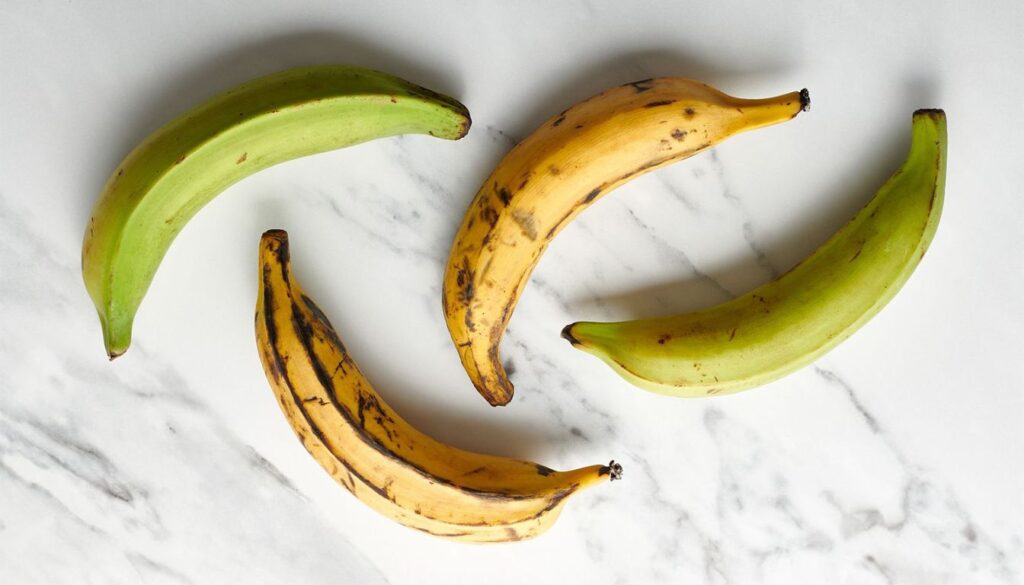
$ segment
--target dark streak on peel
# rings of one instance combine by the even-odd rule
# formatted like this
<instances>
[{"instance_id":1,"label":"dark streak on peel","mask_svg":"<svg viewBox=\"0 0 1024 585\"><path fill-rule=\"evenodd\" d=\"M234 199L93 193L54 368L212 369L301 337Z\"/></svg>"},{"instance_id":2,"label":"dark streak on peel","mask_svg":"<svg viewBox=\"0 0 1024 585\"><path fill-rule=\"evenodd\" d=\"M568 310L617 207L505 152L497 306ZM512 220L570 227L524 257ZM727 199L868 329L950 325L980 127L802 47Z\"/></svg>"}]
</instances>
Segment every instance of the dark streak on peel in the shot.
<instances>
[{"instance_id":1,"label":"dark streak on peel","mask_svg":"<svg viewBox=\"0 0 1024 585\"><path fill-rule=\"evenodd\" d=\"M645 108L651 108L663 106L670 105L676 102L676 100L661 100L659 101L649 102L642 107Z\"/></svg>"},{"instance_id":2,"label":"dark streak on peel","mask_svg":"<svg viewBox=\"0 0 1024 585\"><path fill-rule=\"evenodd\" d=\"M432 474L409 461L394 458L394 454L374 436L370 435L362 424L357 425L352 413L338 401L336 388L333 381L313 350L311 325L302 318L301 309L296 303L292 302L292 323L296 330L298 339L311 364L318 381L324 389L332 406L347 422L359 431L357 434L362 441L390 459L412 469L430 481L446 485L460 491L488 501L518 501L535 498L534 496L479 490L455 484L449 480ZM296 392L288 383L294 401L301 411L309 426L325 446L329 444L322 432L309 418ZM345 461L335 456L337 460L371 489L386 499L386 491L370 483ZM274 349L276 360L281 359L276 349L276 327L272 318L268 318L268 339ZM272 298L273 293L269 289L269 285L265 281L264 285L266 298ZM324 328L331 328L329 322L323 322ZM273 339L270 333L270 328L274 328Z\"/></svg>"},{"instance_id":3,"label":"dark streak on peel","mask_svg":"<svg viewBox=\"0 0 1024 585\"><path fill-rule=\"evenodd\" d=\"M312 343L313 332L309 323L302 317L301 308L293 301L291 305L292 313L292 324L296 327L297 337L332 405L350 424L354 423L351 413L337 399L337 390L332 379L326 374L326 369L313 350ZM516 501L535 498L533 496L480 490L456 485L447 479L430 474L418 466L406 460L394 460L418 472L430 481L447 485L465 493L490 501ZM394 501L386 488L382 489L370 483L344 460L334 455L325 436L311 420L289 380L285 379L293 401L311 429L320 441L349 474L350 479L353 474L368 487L382 497ZM574 483L549 498L548 504L533 516L518 521L527 521L539 517L557 506L563 499L577 490L580 484ZM274 361L280 364L283 360L278 350L278 327L269 313L265 319L269 344L274 352ZM287 271L288 252L285 244L280 244L276 251L279 261L283 261L281 268L287 288L292 290ZM273 292L268 280L270 270L264 268L264 306L273 306ZM358 436L368 445L378 450L384 448L375 437L368 435L363 427L359 427ZM325 319L321 324L324 329L334 330ZM466 523L465 526L483 526L487 523ZM394 456L390 451L384 450L383 455Z\"/></svg>"}]
</instances>

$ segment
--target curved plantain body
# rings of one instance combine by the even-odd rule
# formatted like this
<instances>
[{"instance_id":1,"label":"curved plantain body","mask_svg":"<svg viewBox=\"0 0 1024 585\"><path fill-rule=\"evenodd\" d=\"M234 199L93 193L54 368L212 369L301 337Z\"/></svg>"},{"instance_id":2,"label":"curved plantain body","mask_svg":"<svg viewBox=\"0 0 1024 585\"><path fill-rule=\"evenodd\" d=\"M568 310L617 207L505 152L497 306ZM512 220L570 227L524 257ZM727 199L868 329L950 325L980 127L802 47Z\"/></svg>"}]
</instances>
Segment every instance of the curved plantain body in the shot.
<instances>
[{"instance_id":1,"label":"curved plantain body","mask_svg":"<svg viewBox=\"0 0 1024 585\"><path fill-rule=\"evenodd\" d=\"M455 238L444 277L443 307L450 333L471 380L483 397L494 406L508 404L514 391L501 362L499 344L527 279L550 241L580 212L622 183L660 167L691 156L739 132L779 123L793 118L810 104L806 90L766 99L733 98L697 81L675 78L648 79L612 89L573 106L549 120L509 152L478 191Z\"/></svg>"},{"instance_id":2,"label":"curved plantain body","mask_svg":"<svg viewBox=\"0 0 1024 585\"><path fill-rule=\"evenodd\" d=\"M808 364L843 341L874 316L896 295L918 265L934 236L940 219L944 191L947 143L945 114L940 110L919 110L913 116L912 143L908 159L858 214L818 250L781 277L731 301L701 311L675 316L616 323L579 322L566 327L562 335L579 349L599 357L630 382L656 393L692 397L735 392L765 384Z\"/></svg>"},{"instance_id":3,"label":"curved plantain body","mask_svg":"<svg viewBox=\"0 0 1024 585\"><path fill-rule=\"evenodd\" d=\"M322 312L302 290L291 271L287 233L277 230L263 234L260 251L260 280L256 316L257 343L266 374L286 418L305 447L333 478L372 508L402 524L435 535L463 541L486 542L518 540L533 537L552 526L570 495L593 485L621 477L621 467L614 462L561 473L534 463L460 450L441 443L416 430L387 405L366 380Z\"/></svg>"},{"instance_id":4,"label":"curved plantain body","mask_svg":"<svg viewBox=\"0 0 1024 585\"><path fill-rule=\"evenodd\" d=\"M328 65L289 70L243 84L196 107L155 132L129 154L110 177L95 208L85 236L82 254L83 277L100 317L106 349L111 359L126 351L130 343L133 319L162 259L177 234L200 209L230 185L251 174L277 163L378 138L408 133L425 134L452 140L463 137L470 126L469 112L458 102L400 79L378 72L350 66Z\"/></svg>"}]
</instances>

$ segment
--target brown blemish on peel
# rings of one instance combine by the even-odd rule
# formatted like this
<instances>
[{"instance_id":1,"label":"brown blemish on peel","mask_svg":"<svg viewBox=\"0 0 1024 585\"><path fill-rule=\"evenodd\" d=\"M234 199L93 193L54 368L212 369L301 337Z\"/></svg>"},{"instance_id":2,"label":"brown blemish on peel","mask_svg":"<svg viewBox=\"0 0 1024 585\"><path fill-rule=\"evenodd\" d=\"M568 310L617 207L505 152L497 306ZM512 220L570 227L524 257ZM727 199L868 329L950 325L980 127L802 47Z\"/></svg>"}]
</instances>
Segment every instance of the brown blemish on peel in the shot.
<instances>
[{"instance_id":1,"label":"brown blemish on peel","mask_svg":"<svg viewBox=\"0 0 1024 585\"><path fill-rule=\"evenodd\" d=\"M504 187L499 187L497 190L497 194L502 203L506 207L508 207L511 201L512 196L508 189Z\"/></svg>"},{"instance_id":2,"label":"brown blemish on peel","mask_svg":"<svg viewBox=\"0 0 1024 585\"><path fill-rule=\"evenodd\" d=\"M680 129L676 127L671 134L672 138L678 141L681 141L685 139L687 132Z\"/></svg>"},{"instance_id":3,"label":"brown blemish on peel","mask_svg":"<svg viewBox=\"0 0 1024 585\"><path fill-rule=\"evenodd\" d=\"M456 278L456 283L460 290L460 299L467 307L473 298L474 294L474 282L475 274L469 267L468 257L464 257L462 265L458 270Z\"/></svg>"},{"instance_id":4,"label":"brown blemish on peel","mask_svg":"<svg viewBox=\"0 0 1024 585\"><path fill-rule=\"evenodd\" d=\"M658 101L650 102L644 105L643 108L651 108L669 105L673 104L677 100L660 100Z\"/></svg>"},{"instance_id":5,"label":"brown blemish on peel","mask_svg":"<svg viewBox=\"0 0 1024 585\"><path fill-rule=\"evenodd\" d=\"M176 160L174 164L177 165L184 161L187 157L187 154L181 154Z\"/></svg>"},{"instance_id":6,"label":"brown blemish on peel","mask_svg":"<svg viewBox=\"0 0 1024 585\"><path fill-rule=\"evenodd\" d=\"M557 127L563 123L565 119L565 115L564 113L558 117L552 124L552 127Z\"/></svg>"},{"instance_id":7,"label":"brown blemish on peel","mask_svg":"<svg viewBox=\"0 0 1024 585\"><path fill-rule=\"evenodd\" d=\"M729 341L732 341L734 338L736 334L737 328L734 327L731 332L730 334Z\"/></svg>"},{"instance_id":8,"label":"brown blemish on peel","mask_svg":"<svg viewBox=\"0 0 1024 585\"><path fill-rule=\"evenodd\" d=\"M866 242L864 239L860 239L858 243L856 251L852 257L850 258L849 262L852 262L858 258L861 253Z\"/></svg>"},{"instance_id":9,"label":"brown blemish on peel","mask_svg":"<svg viewBox=\"0 0 1024 585\"><path fill-rule=\"evenodd\" d=\"M514 209L511 214L514 221L518 224L524 235L532 241L536 240L537 236L537 228L536 221L532 212L521 209Z\"/></svg>"},{"instance_id":10,"label":"brown blemish on peel","mask_svg":"<svg viewBox=\"0 0 1024 585\"><path fill-rule=\"evenodd\" d=\"M687 107L684 111L684 115L689 119L692 119L695 115L696 114L695 110L691 107Z\"/></svg>"},{"instance_id":11,"label":"brown blemish on peel","mask_svg":"<svg viewBox=\"0 0 1024 585\"><path fill-rule=\"evenodd\" d=\"M247 159L247 152L243 152L241 156L236 160L236 164L240 164L246 161Z\"/></svg>"},{"instance_id":12,"label":"brown blemish on peel","mask_svg":"<svg viewBox=\"0 0 1024 585\"><path fill-rule=\"evenodd\" d=\"M498 220L498 214L496 210L492 207L488 205L481 209L479 215L482 220L487 222L492 229L496 224Z\"/></svg>"},{"instance_id":13,"label":"brown blemish on peel","mask_svg":"<svg viewBox=\"0 0 1024 585\"><path fill-rule=\"evenodd\" d=\"M582 200L584 204L591 202L599 196L602 191L602 187L597 187L588 193L586 197Z\"/></svg>"},{"instance_id":14,"label":"brown blemish on peel","mask_svg":"<svg viewBox=\"0 0 1024 585\"><path fill-rule=\"evenodd\" d=\"M663 345L673 337L669 334L664 334L660 336L659 335L658 341L657 339L658 344Z\"/></svg>"},{"instance_id":15,"label":"brown blemish on peel","mask_svg":"<svg viewBox=\"0 0 1024 585\"><path fill-rule=\"evenodd\" d=\"M548 168L550 174L557 176L561 173L561 171L559 167L552 165L551 164Z\"/></svg>"}]
</instances>

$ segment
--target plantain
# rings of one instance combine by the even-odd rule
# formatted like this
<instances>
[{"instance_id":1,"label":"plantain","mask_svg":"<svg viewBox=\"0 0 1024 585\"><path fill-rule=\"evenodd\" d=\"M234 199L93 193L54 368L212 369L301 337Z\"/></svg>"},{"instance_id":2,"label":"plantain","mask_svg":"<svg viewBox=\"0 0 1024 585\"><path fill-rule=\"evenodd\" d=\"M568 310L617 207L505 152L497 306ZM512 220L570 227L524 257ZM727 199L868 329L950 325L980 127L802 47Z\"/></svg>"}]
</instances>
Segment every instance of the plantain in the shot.
<instances>
[{"instance_id":1,"label":"plantain","mask_svg":"<svg viewBox=\"0 0 1024 585\"><path fill-rule=\"evenodd\" d=\"M855 217L811 255L781 277L731 301L703 310L681 315L616 323L577 322L566 327L562 334L574 347L599 357L630 382L642 388L669 395L690 397L731 393L765 384L814 361L843 341L877 314L902 288L922 259L938 227L944 196L947 143L945 113L940 110L919 110L913 114L911 148L906 161Z\"/></svg>"},{"instance_id":2,"label":"plantain","mask_svg":"<svg viewBox=\"0 0 1024 585\"><path fill-rule=\"evenodd\" d=\"M480 394L495 407L510 402L514 390L501 363L499 344L519 297L548 243L577 215L609 191L635 177L693 155L737 133L787 121L810 106L807 90L765 99L742 99L729 96L698 81L675 78L647 79L614 88L575 105L550 119L509 152L480 188L463 219L452 246L444 278L443 308L451 336L466 370Z\"/></svg>"},{"instance_id":3,"label":"plantain","mask_svg":"<svg viewBox=\"0 0 1024 585\"><path fill-rule=\"evenodd\" d=\"M402 524L438 536L464 541L481 542L509 541L530 538L549 528L559 515L569 496L591 486L621 477L621 466L613 462L606 466L596 465L562 473L535 463L465 451L440 443L412 427L384 402L359 369L321 310L302 290L291 271L287 233L279 230L265 232L260 243L260 279L256 315L256 339L268 380L287 419L305 448L335 480L373 509Z\"/></svg>"},{"instance_id":4,"label":"plantain","mask_svg":"<svg viewBox=\"0 0 1024 585\"><path fill-rule=\"evenodd\" d=\"M134 317L161 261L177 234L204 205L233 183L249 175L283 161L393 135L415 133L455 140L465 135L471 123L466 107L454 100L384 73L349 66L327 65L288 70L245 83L194 108L150 135L125 158L109 179L89 221L82 252L83 280L99 314L106 350L111 359L125 352L130 344Z\"/></svg>"}]
</instances>

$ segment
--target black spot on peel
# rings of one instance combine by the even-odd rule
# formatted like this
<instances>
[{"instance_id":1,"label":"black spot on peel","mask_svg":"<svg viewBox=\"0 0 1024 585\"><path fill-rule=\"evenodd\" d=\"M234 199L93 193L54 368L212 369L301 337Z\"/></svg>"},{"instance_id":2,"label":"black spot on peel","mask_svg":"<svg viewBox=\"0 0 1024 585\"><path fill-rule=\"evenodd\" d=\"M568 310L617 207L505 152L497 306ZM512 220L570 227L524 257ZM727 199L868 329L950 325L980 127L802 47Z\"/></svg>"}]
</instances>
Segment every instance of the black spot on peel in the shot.
<instances>
[{"instance_id":1,"label":"black spot on peel","mask_svg":"<svg viewBox=\"0 0 1024 585\"><path fill-rule=\"evenodd\" d=\"M497 190L498 197L504 206L508 207L511 201L512 196L508 189L504 187L499 187Z\"/></svg>"},{"instance_id":2,"label":"black spot on peel","mask_svg":"<svg viewBox=\"0 0 1024 585\"><path fill-rule=\"evenodd\" d=\"M676 127L671 134L672 138L678 141L683 141L688 133Z\"/></svg>"},{"instance_id":3,"label":"black spot on peel","mask_svg":"<svg viewBox=\"0 0 1024 585\"><path fill-rule=\"evenodd\" d=\"M561 125L565 120L565 115L564 113L558 117L552 124L552 127L557 127Z\"/></svg>"},{"instance_id":4,"label":"black spot on peel","mask_svg":"<svg viewBox=\"0 0 1024 585\"><path fill-rule=\"evenodd\" d=\"M555 472L554 470L543 465L535 464L536 469L538 474L542 476L549 476Z\"/></svg>"},{"instance_id":5,"label":"black spot on peel","mask_svg":"<svg viewBox=\"0 0 1024 585\"><path fill-rule=\"evenodd\" d=\"M658 344L663 345L668 341L672 339L672 336L669 334L664 334L660 336L659 335L658 341L657 339Z\"/></svg>"},{"instance_id":6,"label":"black spot on peel","mask_svg":"<svg viewBox=\"0 0 1024 585\"><path fill-rule=\"evenodd\" d=\"M692 119L696 114L695 110L691 107L687 107L684 111L684 115L689 119Z\"/></svg>"},{"instance_id":7,"label":"black spot on peel","mask_svg":"<svg viewBox=\"0 0 1024 585\"><path fill-rule=\"evenodd\" d=\"M657 101L650 102L644 105L643 108L652 108L669 105L673 104L677 100L661 100Z\"/></svg>"},{"instance_id":8,"label":"black spot on peel","mask_svg":"<svg viewBox=\"0 0 1024 585\"><path fill-rule=\"evenodd\" d=\"M600 187L598 187L589 192L585 198L583 199L583 203L590 203L600 195L602 190Z\"/></svg>"}]
</instances>

